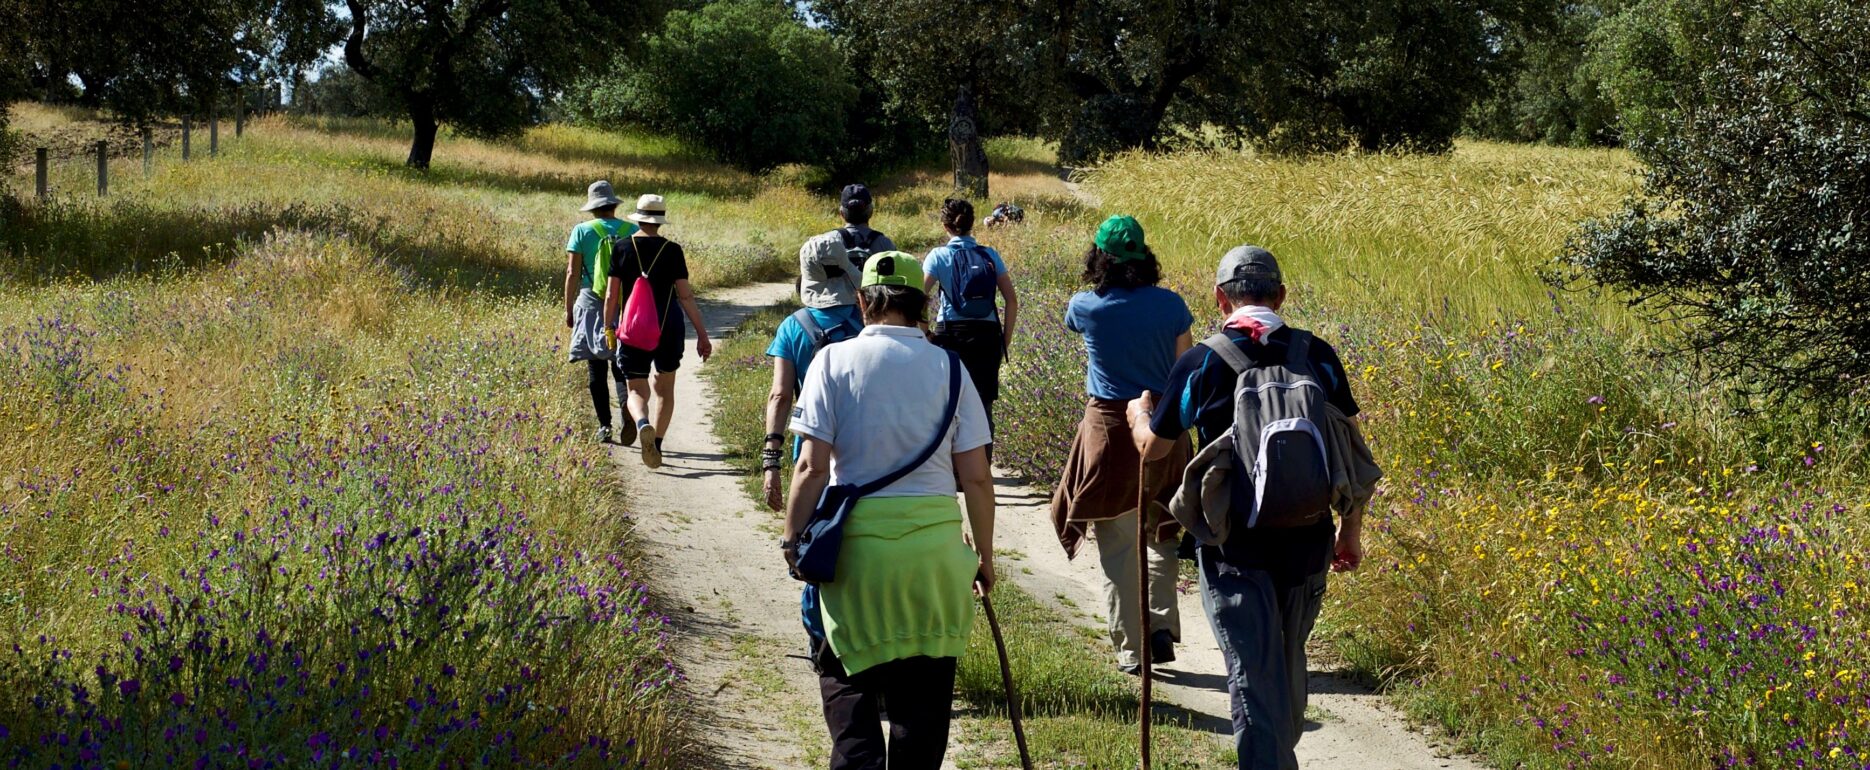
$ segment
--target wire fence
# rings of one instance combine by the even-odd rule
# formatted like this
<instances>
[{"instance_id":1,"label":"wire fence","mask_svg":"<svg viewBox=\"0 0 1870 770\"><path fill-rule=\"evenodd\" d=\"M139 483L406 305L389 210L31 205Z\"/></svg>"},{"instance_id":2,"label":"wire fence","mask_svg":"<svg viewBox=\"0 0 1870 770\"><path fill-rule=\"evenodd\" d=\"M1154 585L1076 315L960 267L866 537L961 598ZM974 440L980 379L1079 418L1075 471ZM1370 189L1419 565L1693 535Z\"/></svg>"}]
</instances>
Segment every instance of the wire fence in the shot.
<instances>
[{"instance_id":1,"label":"wire fence","mask_svg":"<svg viewBox=\"0 0 1870 770\"><path fill-rule=\"evenodd\" d=\"M32 148L34 196L42 202L54 196L94 195L101 197L110 195L113 178L121 182L125 173L147 178L154 174L159 162L192 162L219 157L227 140L239 140L250 127L249 109L236 110L229 120L212 112L204 121L186 115L177 120L148 123L139 128L117 127L99 132L94 123L65 135L35 136L26 145ZM222 137L223 122L232 124L232 137Z\"/></svg>"}]
</instances>

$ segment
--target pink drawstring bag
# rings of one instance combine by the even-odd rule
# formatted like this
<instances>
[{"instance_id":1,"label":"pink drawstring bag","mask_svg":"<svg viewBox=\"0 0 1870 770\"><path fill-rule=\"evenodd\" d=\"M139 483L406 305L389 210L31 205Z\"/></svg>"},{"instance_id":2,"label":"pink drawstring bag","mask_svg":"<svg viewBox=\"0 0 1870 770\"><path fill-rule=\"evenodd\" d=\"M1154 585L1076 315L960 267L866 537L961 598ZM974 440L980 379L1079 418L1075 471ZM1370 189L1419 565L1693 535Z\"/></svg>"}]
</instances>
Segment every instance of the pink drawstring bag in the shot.
<instances>
[{"instance_id":1,"label":"pink drawstring bag","mask_svg":"<svg viewBox=\"0 0 1870 770\"><path fill-rule=\"evenodd\" d=\"M633 248L637 253L639 274L635 281L622 314L618 332L618 341L622 344L641 350L655 350L659 345L662 331L661 322L653 296L653 290L647 276L647 270L642 267L642 254ZM651 260L652 267L656 260Z\"/></svg>"}]
</instances>

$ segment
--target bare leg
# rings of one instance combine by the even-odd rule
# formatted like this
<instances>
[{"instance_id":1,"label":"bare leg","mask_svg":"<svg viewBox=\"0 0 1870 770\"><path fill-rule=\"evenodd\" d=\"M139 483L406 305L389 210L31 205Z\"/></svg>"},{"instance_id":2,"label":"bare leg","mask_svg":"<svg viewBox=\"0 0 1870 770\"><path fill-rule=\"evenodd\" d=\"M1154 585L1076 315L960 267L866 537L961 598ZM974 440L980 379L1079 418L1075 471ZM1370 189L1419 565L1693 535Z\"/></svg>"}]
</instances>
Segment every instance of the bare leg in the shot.
<instances>
[{"instance_id":1,"label":"bare leg","mask_svg":"<svg viewBox=\"0 0 1870 770\"><path fill-rule=\"evenodd\" d=\"M676 373L659 371L654 374L654 386L656 410L653 422L657 436L666 436L668 431L675 405ZM633 390L636 382L632 382Z\"/></svg>"},{"instance_id":2,"label":"bare leg","mask_svg":"<svg viewBox=\"0 0 1870 770\"><path fill-rule=\"evenodd\" d=\"M631 423L637 423L648 418L649 414L650 381L645 378L628 379L628 391L627 406Z\"/></svg>"}]
</instances>

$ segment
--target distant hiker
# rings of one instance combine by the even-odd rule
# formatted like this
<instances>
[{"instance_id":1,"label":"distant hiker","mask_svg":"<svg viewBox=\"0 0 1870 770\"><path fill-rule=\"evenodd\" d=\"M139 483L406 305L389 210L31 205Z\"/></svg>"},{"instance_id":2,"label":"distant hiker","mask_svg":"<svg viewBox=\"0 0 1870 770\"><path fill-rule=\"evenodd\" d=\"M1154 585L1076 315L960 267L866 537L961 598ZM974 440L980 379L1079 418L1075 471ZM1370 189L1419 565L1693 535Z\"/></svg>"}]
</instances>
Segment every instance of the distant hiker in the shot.
<instances>
[{"instance_id":1,"label":"distant hiker","mask_svg":"<svg viewBox=\"0 0 1870 770\"><path fill-rule=\"evenodd\" d=\"M1224 255L1216 275L1215 301L1226 316L1223 330L1178 357L1161 398L1147 394L1131 404L1131 424L1148 462L1160 462L1192 428L1203 448L1189 464L1171 507L1180 522L1203 542L1196 550L1204 605L1225 658L1240 769L1289 770L1298 767L1294 750L1303 730L1307 691L1306 643L1320 608L1328 570L1353 571L1362 562L1361 517L1379 475L1354 419L1358 412L1345 369L1332 346L1308 332L1290 327L1277 313L1288 295L1274 255L1256 246L1240 246ZM1342 524L1334 530L1330 511L1339 512Z\"/></svg>"},{"instance_id":2,"label":"distant hiker","mask_svg":"<svg viewBox=\"0 0 1870 770\"><path fill-rule=\"evenodd\" d=\"M983 219L983 225L991 229L1002 225L1024 223L1024 210L1020 207L1009 202L1003 202L996 205L989 215Z\"/></svg>"},{"instance_id":3,"label":"distant hiker","mask_svg":"<svg viewBox=\"0 0 1870 770\"><path fill-rule=\"evenodd\" d=\"M1121 671L1138 673L1141 645L1149 643L1153 663L1172 662L1181 631L1177 600L1178 561L1175 554L1180 529L1163 508L1154 505L1146 514L1157 521L1148 549L1150 564L1147 631L1139 617L1138 534L1138 455L1126 414L1128 403L1148 392L1161 392L1177 357L1191 346L1192 315L1179 294L1159 287L1160 266L1135 218L1113 215L1102 224L1085 256L1083 279L1094 287L1071 297L1063 319L1067 329L1081 335L1089 359L1085 382L1088 400L1051 506L1052 522L1069 557L1075 557L1088 529L1096 540L1104 576L1109 633ZM1176 446L1177 459L1152 470L1149 497L1166 505L1187 453L1185 440Z\"/></svg>"},{"instance_id":4,"label":"distant hiker","mask_svg":"<svg viewBox=\"0 0 1870 770\"><path fill-rule=\"evenodd\" d=\"M929 252L925 264L924 291L933 294L939 289L939 309L930 340L938 346L956 352L964 363L983 402L990 426L993 420L993 404L999 396L999 373L1015 333L1019 304L1013 281L999 252L977 243L971 234L974 224L974 208L967 200L946 199L940 210L940 221L951 240ZM1005 301L1003 310L995 301L996 293Z\"/></svg>"},{"instance_id":5,"label":"distant hiker","mask_svg":"<svg viewBox=\"0 0 1870 770\"><path fill-rule=\"evenodd\" d=\"M918 260L900 251L871 256L862 275L859 302L866 325L857 338L825 349L810 364L790 428L805 437L789 497L782 549L796 575L798 538L827 485L865 485L904 472L897 480L860 499L845 524L833 581L816 583L817 607L808 605L805 620L814 638L825 640L815 658L831 745L831 770L937 770L945 754L958 658L966 651L974 615L973 584L990 591L993 581L993 486L985 451L991 437L982 403L970 380L956 372L957 358L929 343L920 329L926 306ZM880 721L884 707L891 725L887 749ZM966 538L956 483L966 498ZM932 447L925 462L909 464ZM953 420L942 419L952 402Z\"/></svg>"},{"instance_id":6,"label":"distant hiker","mask_svg":"<svg viewBox=\"0 0 1870 770\"><path fill-rule=\"evenodd\" d=\"M636 226L615 218L615 209L623 202L616 197L609 181L599 180L589 185L586 204L581 209L593 218L574 226L566 243L567 263L564 291L567 327L572 330L569 351L570 361L586 361L588 368L590 393L598 421L597 441L610 442L613 436L609 386L606 373L613 355L605 335L603 294L609 285L608 276L616 245L636 231ZM628 420L620 443L627 445L634 441L635 424ZM616 379L620 396L628 391L625 379L619 371Z\"/></svg>"},{"instance_id":7,"label":"distant hiker","mask_svg":"<svg viewBox=\"0 0 1870 770\"><path fill-rule=\"evenodd\" d=\"M807 307L853 306L864 263L870 255L897 249L890 237L869 227L874 208L872 193L866 185L857 183L843 187L839 199L839 214L847 224L807 241L799 251L801 303Z\"/></svg>"},{"instance_id":8,"label":"distant hiker","mask_svg":"<svg viewBox=\"0 0 1870 770\"><path fill-rule=\"evenodd\" d=\"M636 210L627 217L638 224L640 232L619 243L613 259L605 312L606 326L615 329L629 302L645 299L634 295L637 286L650 292L651 309L660 328L655 344L645 347L633 346L620 337L614 362L628 383L627 411L641 437L641 457L648 468L659 468L662 463L662 442L673 416L676 372L685 353L684 315L695 326L697 350L704 362L712 355L712 345L688 279L689 273L682 247L659 234L660 227L667 223L666 204L661 195L646 194L637 199ZM655 370L653 422L650 407L651 391L649 379L652 364Z\"/></svg>"},{"instance_id":9,"label":"distant hiker","mask_svg":"<svg viewBox=\"0 0 1870 770\"><path fill-rule=\"evenodd\" d=\"M845 186L840 196L839 213L847 225L808 240L799 251L802 307L780 324L765 354L773 359L773 376L766 413L766 434L762 450L763 489L768 507L780 511L784 501L780 473L785 424L812 358L827 345L855 337L864 325L855 301L864 263L871 255L896 249L887 236L868 227L873 205L871 191L862 183ZM802 438L794 443L795 459L802 446Z\"/></svg>"}]
</instances>

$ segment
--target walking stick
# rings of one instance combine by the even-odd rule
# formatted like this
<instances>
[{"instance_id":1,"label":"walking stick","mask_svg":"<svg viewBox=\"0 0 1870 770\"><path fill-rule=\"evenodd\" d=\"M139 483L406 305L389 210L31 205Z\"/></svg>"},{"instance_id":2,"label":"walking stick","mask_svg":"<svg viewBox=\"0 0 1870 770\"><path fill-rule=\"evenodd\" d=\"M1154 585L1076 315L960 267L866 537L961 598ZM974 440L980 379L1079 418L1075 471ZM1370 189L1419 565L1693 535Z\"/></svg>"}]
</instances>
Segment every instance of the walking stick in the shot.
<instances>
[{"instance_id":1,"label":"walking stick","mask_svg":"<svg viewBox=\"0 0 1870 770\"><path fill-rule=\"evenodd\" d=\"M1149 525L1149 509L1147 505L1147 462L1139 450L1138 495L1138 535L1137 540L1139 579L1138 617L1143 636L1140 649L1141 696L1139 710L1139 751L1142 770L1151 770L1151 741L1152 645L1149 628L1149 569L1148 558L1150 538L1153 533Z\"/></svg>"},{"instance_id":2,"label":"walking stick","mask_svg":"<svg viewBox=\"0 0 1870 770\"><path fill-rule=\"evenodd\" d=\"M1011 720L1013 731L1023 770L1033 770L1022 723L1022 714L1010 667L1009 658L991 601L986 592L979 594L998 655L1005 696Z\"/></svg>"}]
</instances>

